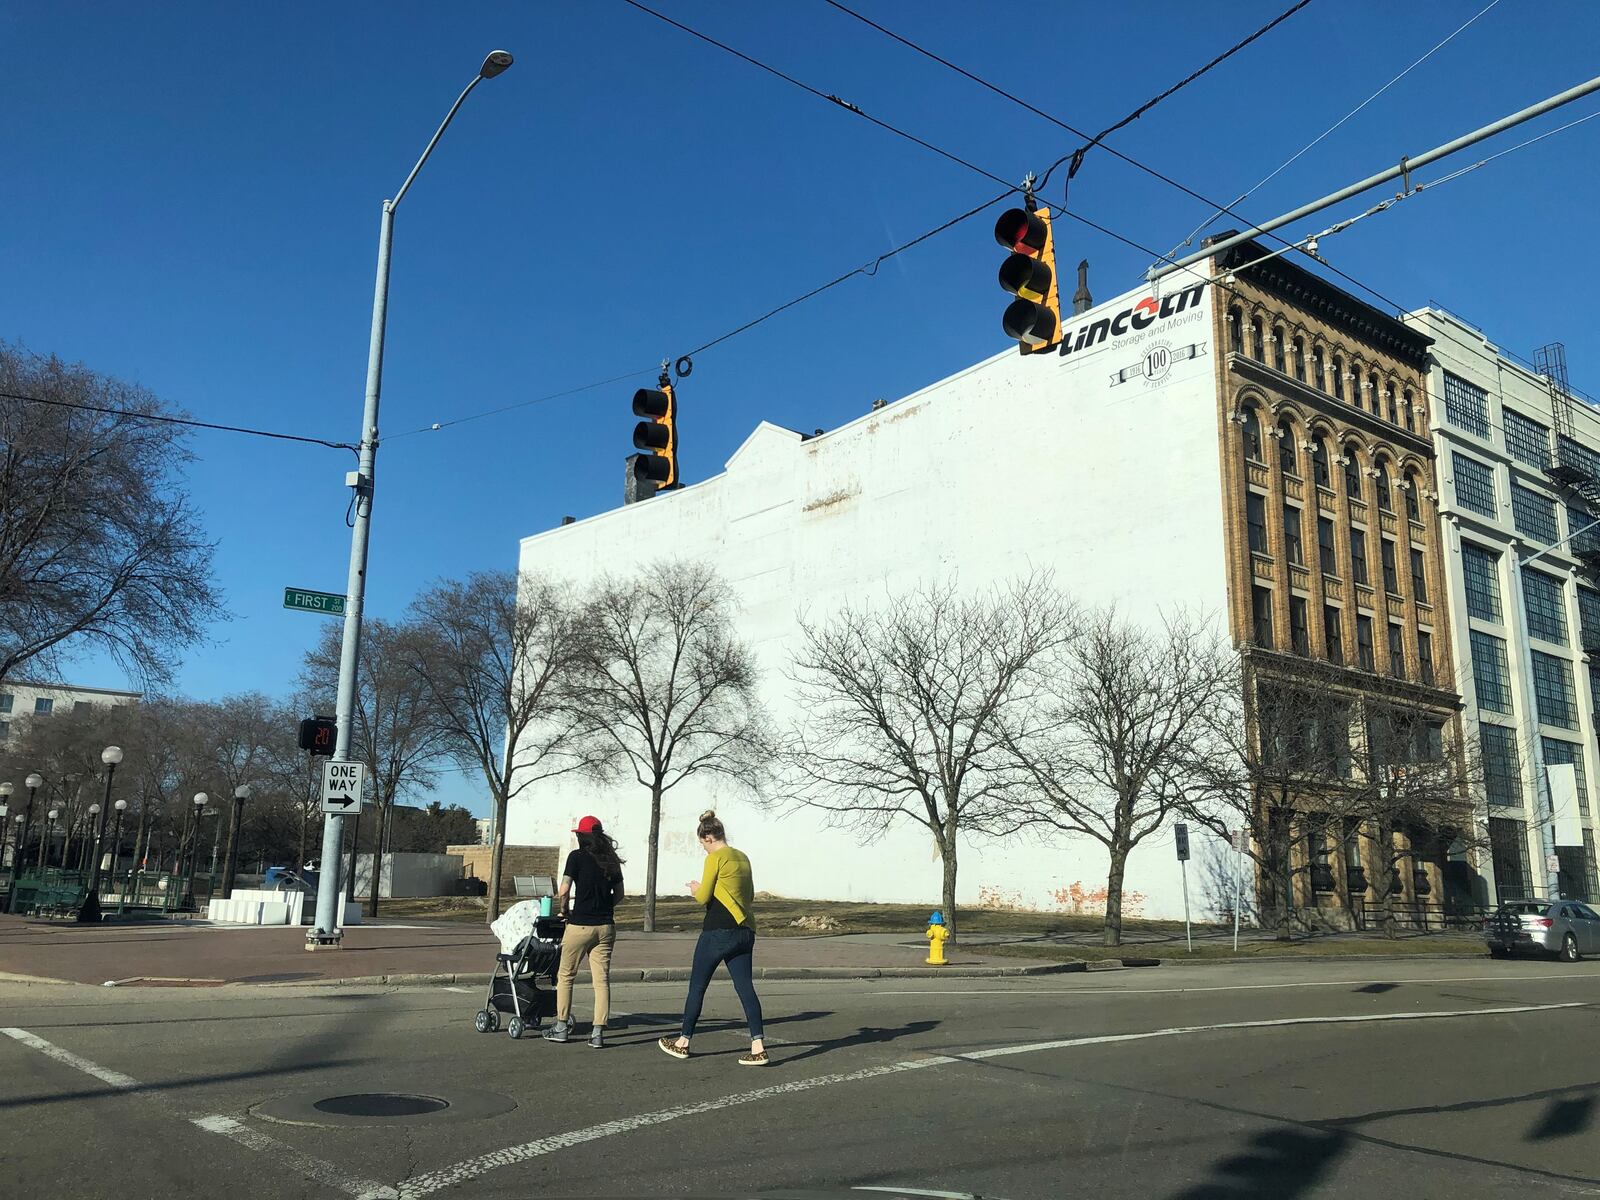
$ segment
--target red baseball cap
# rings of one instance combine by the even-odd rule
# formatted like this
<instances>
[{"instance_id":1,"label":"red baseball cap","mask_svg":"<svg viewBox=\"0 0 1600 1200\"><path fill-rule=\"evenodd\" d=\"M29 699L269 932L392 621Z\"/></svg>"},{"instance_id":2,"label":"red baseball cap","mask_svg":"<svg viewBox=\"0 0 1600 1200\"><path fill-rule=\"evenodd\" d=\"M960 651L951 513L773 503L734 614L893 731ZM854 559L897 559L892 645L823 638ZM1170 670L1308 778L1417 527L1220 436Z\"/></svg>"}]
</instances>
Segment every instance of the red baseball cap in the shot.
<instances>
[{"instance_id":1,"label":"red baseball cap","mask_svg":"<svg viewBox=\"0 0 1600 1200\"><path fill-rule=\"evenodd\" d=\"M573 832L586 834L601 830L602 824L600 820L592 815L581 818Z\"/></svg>"}]
</instances>

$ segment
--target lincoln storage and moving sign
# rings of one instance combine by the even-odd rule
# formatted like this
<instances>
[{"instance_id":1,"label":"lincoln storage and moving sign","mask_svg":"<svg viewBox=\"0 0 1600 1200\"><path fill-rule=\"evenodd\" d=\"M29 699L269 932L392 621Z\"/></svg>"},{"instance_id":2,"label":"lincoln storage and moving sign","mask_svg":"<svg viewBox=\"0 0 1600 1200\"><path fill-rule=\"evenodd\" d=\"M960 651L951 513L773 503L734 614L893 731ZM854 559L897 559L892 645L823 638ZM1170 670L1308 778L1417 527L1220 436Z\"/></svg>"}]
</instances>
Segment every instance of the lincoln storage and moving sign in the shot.
<instances>
[{"instance_id":1,"label":"lincoln storage and moving sign","mask_svg":"<svg viewBox=\"0 0 1600 1200\"><path fill-rule=\"evenodd\" d=\"M525 539L520 566L580 582L652 545L715 565L742 600L741 631L761 659L763 697L780 725L804 722L786 675L802 615L817 622L845 603L872 604L891 591L952 577L974 590L1043 567L1084 603L1117 602L1131 617L1148 621L1177 606L1225 619L1226 603L1211 287L1192 285L1163 292L1135 291L1067 319L1059 352L1019 355L1014 348L822 435L809 437L763 422L714 478ZM694 816L714 803L734 842L753 857L758 888L790 896L922 902L939 896L939 862L927 833L907 823L868 844L806 812L780 817L690 777L664 801L661 879L697 877L702 857L694 839ZM1051 907L1094 906L1105 879L1104 851L1083 839L1054 844L962 845L959 897ZM648 805L637 784L581 785L553 778L512 803L507 836L520 844L560 844L577 818L592 811L620 838L624 854L644 854ZM1127 876L1132 915L1182 916L1182 894L1170 844L1136 850ZM1194 854L1202 869L1213 838L1196 836Z\"/></svg>"}]
</instances>

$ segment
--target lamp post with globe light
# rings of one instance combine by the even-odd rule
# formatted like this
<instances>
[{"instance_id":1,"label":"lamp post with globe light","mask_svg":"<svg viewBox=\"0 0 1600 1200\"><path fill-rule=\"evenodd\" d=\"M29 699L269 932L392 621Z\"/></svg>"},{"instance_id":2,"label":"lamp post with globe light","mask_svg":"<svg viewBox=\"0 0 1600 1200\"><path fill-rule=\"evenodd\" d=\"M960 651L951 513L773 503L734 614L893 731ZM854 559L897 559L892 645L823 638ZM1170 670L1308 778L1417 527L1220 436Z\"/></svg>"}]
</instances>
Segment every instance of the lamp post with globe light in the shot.
<instances>
[{"instance_id":1,"label":"lamp post with globe light","mask_svg":"<svg viewBox=\"0 0 1600 1200\"><path fill-rule=\"evenodd\" d=\"M223 899L231 898L236 873L243 805L250 796L252 790L249 784L240 784L234 790L234 797L230 817L221 884L221 895Z\"/></svg>"},{"instance_id":2,"label":"lamp post with globe light","mask_svg":"<svg viewBox=\"0 0 1600 1200\"><path fill-rule=\"evenodd\" d=\"M101 849L104 836L106 815L111 806L111 795L115 770L124 757L122 749L112 744L102 751L101 760L106 769L106 779L103 803L91 805L89 810L94 826L93 845L85 899L79 910L79 921L84 922L94 922L102 919L98 893L101 868Z\"/></svg>"},{"instance_id":3,"label":"lamp post with globe light","mask_svg":"<svg viewBox=\"0 0 1600 1200\"><path fill-rule=\"evenodd\" d=\"M8 781L0 783L0 871L6 867L5 852L10 822L8 822L10 798L14 790L14 784Z\"/></svg>"}]
</instances>

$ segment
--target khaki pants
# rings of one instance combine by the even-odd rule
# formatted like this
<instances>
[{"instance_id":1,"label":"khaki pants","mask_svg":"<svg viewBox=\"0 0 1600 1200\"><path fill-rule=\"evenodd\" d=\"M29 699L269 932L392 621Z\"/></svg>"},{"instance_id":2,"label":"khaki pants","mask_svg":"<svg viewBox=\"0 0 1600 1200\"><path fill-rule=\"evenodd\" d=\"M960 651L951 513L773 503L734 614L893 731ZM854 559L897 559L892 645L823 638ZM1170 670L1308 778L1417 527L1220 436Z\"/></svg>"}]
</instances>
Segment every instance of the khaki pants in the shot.
<instances>
[{"instance_id":1,"label":"khaki pants","mask_svg":"<svg viewBox=\"0 0 1600 1200\"><path fill-rule=\"evenodd\" d=\"M587 956L595 994L593 1022L595 1026L606 1026L609 1014L609 966L616 933L614 924L591 926L569 924L565 930L557 976L557 1019L570 1025L573 987L580 963Z\"/></svg>"}]
</instances>

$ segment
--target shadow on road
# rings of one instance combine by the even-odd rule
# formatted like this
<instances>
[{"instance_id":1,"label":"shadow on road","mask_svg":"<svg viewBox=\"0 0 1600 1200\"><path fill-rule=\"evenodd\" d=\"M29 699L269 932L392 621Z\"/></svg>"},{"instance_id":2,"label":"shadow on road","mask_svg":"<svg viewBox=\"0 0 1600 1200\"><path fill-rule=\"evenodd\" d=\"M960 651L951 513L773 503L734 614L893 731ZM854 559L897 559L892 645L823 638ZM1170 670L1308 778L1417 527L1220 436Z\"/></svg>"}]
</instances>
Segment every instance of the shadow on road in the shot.
<instances>
[{"instance_id":1,"label":"shadow on road","mask_svg":"<svg viewBox=\"0 0 1600 1200\"><path fill-rule=\"evenodd\" d=\"M910 1035L928 1032L938 1027L940 1021L930 1020L919 1020L892 1027L861 1027L857 1032L834 1039L811 1042L792 1042L788 1044L809 1047L796 1054L785 1054L778 1062L782 1065L793 1065L806 1059L849 1047L888 1043Z\"/></svg>"},{"instance_id":2,"label":"shadow on road","mask_svg":"<svg viewBox=\"0 0 1600 1200\"><path fill-rule=\"evenodd\" d=\"M1219 1160L1211 1167L1211 1178L1174 1195L1173 1200L1240 1200L1246 1198L1285 1200L1306 1195L1316 1188L1348 1146L1349 1138L1341 1131L1322 1133L1278 1128L1259 1133L1249 1139L1246 1151Z\"/></svg>"},{"instance_id":3,"label":"shadow on road","mask_svg":"<svg viewBox=\"0 0 1600 1200\"><path fill-rule=\"evenodd\" d=\"M351 1058L197 1076L156 1083L142 1083L134 1088L102 1087L4 1098L0 1100L0 1110L118 1096L148 1095L209 1085L303 1073L364 1064L371 1060Z\"/></svg>"},{"instance_id":4,"label":"shadow on road","mask_svg":"<svg viewBox=\"0 0 1600 1200\"><path fill-rule=\"evenodd\" d=\"M1596 1098L1592 1095L1571 1099L1553 1101L1538 1126L1528 1134L1526 1141L1539 1141L1568 1136L1582 1132L1592 1124Z\"/></svg>"}]
</instances>

